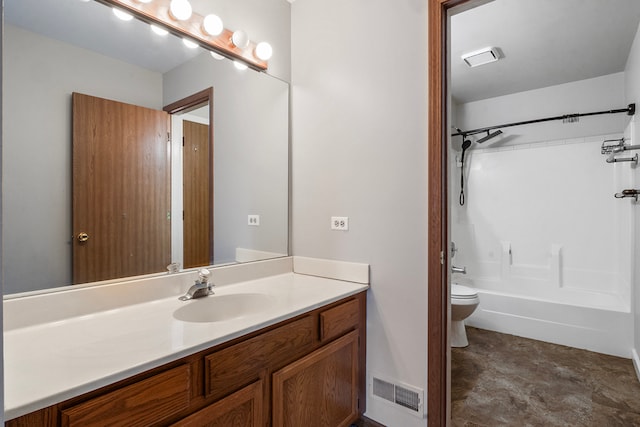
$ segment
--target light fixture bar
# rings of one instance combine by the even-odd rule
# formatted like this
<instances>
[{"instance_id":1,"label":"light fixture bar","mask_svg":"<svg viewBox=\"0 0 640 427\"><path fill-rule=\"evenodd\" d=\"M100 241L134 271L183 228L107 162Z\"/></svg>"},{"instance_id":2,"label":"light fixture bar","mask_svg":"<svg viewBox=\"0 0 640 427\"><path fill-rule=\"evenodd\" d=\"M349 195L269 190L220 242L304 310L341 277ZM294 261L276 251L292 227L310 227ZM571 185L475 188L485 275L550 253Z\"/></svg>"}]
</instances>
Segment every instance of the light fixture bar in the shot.
<instances>
[{"instance_id":1,"label":"light fixture bar","mask_svg":"<svg viewBox=\"0 0 640 427\"><path fill-rule=\"evenodd\" d=\"M268 62L258 58L253 54L256 44L251 41L247 47L241 49L233 44L232 39L233 31L225 28L219 36L212 36L203 32L202 27L204 17L194 12L188 20L182 21L177 20L170 16L169 9L170 0L156 0L150 3L144 3L134 0L96 0L97 2L122 9L130 13L140 20L166 29L171 33L181 38L187 37L199 43L204 48L222 55L230 59L240 61L256 71L265 71L268 67Z\"/></svg>"}]
</instances>

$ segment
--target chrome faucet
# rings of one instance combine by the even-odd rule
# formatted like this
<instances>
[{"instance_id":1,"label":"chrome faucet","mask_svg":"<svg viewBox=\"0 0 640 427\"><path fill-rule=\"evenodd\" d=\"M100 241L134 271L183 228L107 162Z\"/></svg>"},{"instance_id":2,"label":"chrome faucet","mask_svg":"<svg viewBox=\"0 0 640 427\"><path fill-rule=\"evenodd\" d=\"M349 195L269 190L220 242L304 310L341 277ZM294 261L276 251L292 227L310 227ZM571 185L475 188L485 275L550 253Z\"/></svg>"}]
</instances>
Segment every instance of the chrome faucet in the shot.
<instances>
[{"instance_id":1,"label":"chrome faucet","mask_svg":"<svg viewBox=\"0 0 640 427\"><path fill-rule=\"evenodd\" d=\"M185 295L179 297L179 300L184 301L203 297L214 294L213 288L215 285L209 282L210 275L210 271L207 269L200 269L199 272L199 279L195 281L195 284L191 286Z\"/></svg>"},{"instance_id":2,"label":"chrome faucet","mask_svg":"<svg viewBox=\"0 0 640 427\"><path fill-rule=\"evenodd\" d=\"M457 267L452 265L451 268L452 273L459 273L466 274L466 267Z\"/></svg>"}]
</instances>

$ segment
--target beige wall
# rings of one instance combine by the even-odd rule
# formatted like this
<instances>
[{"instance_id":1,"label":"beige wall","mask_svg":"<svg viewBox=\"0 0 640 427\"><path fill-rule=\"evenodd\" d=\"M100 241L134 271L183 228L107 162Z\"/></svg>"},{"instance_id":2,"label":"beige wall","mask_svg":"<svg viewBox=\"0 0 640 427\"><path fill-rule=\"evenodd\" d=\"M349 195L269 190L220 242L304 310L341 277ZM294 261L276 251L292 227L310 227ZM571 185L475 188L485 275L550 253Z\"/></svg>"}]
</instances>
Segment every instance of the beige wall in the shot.
<instances>
[{"instance_id":1,"label":"beige wall","mask_svg":"<svg viewBox=\"0 0 640 427\"><path fill-rule=\"evenodd\" d=\"M3 202L4 294L71 284L71 93L78 92L157 109L162 109L162 75L12 26L6 25L4 36L4 99L5 111L3 133Z\"/></svg>"},{"instance_id":2,"label":"beige wall","mask_svg":"<svg viewBox=\"0 0 640 427\"><path fill-rule=\"evenodd\" d=\"M293 254L298 255L369 263L371 267L371 287L368 300L367 370L383 377L425 389L427 373L427 86L427 2L420 0L299 0L292 4L292 150ZM426 425L426 420L418 418L393 405L368 397L366 415L386 425L411 427ZM350 229L346 232L330 231L330 216L348 216Z\"/></svg>"}]
</instances>

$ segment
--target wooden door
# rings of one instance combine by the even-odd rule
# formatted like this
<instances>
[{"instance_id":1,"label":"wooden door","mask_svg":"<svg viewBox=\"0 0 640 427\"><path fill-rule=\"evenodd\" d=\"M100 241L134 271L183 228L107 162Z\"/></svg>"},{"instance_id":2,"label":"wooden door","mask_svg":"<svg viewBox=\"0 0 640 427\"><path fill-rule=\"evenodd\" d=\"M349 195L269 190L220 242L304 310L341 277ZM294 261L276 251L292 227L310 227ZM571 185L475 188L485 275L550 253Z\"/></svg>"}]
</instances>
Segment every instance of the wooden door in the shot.
<instances>
[{"instance_id":1,"label":"wooden door","mask_svg":"<svg viewBox=\"0 0 640 427\"><path fill-rule=\"evenodd\" d=\"M184 268L189 268L209 265L212 263L211 256L211 231L210 174L209 125L183 120L183 204L184 214L183 231L184 253Z\"/></svg>"},{"instance_id":2,"label":"wooden door","mask_svg":"<svg viewBox=\"0 0 640 427\"><path fill-rule=\"evenodd\" d=\"M280 370L273 374L273 427L315 426L320 427L347 427L358 419L358 331L353 331Z\"/></svg>"},{"instance_id":3,"label":"wooden door","mask_svg":"<svg viewBox=\"0 0 640 427\"><path fill-rule=\"evenodd\" d=\"M164 271L171 261L170 244L170 157L169 144L170 116L165 112L76 93L73 97L73 259L74 283L83 283ZM88 240L82 242L82 232Z\"/></svg>"}]
</instances>

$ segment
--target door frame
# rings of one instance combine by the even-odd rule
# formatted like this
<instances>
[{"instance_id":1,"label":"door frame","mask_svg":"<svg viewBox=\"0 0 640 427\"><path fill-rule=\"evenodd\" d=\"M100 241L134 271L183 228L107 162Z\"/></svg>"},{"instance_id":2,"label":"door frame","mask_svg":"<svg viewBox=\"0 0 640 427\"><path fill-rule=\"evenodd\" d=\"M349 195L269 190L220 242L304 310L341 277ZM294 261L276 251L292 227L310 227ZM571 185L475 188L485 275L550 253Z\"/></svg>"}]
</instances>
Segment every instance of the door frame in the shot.
<instances>
[{"instance_id":1,"label":"door frame","mask_svg":"<svg viewBox=\"0 0 640 427\"><path fill-rule=\"evenodd\" d=\"M447 143L448 139L446 134L449 104L448 95L448 60L449 10L454 7L473 2L478 0L429 0L428 7L428 194L428 280L427 399L427 417L429 426L445 426L449 424L450 416L450 390L449 371L450 367L449 324L450 300L448 282L449 267L448 254L449 241L447 161L448 163Z\"/></svg>"},{"instance_id":2,"label":"door frame","mask_svg":"<svg viewBox=\"0 0 640 427\"><path fill-rule=\"evenodd\" d=\"M209 219L209 229L211 246L210 255L210 265L213 265L214 259L214 191L214 110L213 106L214 92L213 86L201 91L180 100L174 102L165 106L163 110L172 115L185 112L197 106L208 103L209 107L209 180L210 187L209 192L209 205L211 212Z\"/></svg>"}]
</instances>

